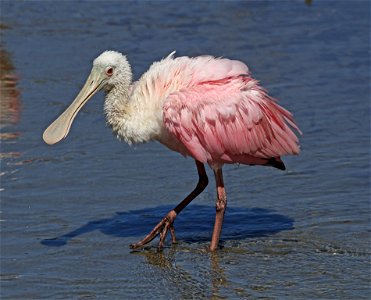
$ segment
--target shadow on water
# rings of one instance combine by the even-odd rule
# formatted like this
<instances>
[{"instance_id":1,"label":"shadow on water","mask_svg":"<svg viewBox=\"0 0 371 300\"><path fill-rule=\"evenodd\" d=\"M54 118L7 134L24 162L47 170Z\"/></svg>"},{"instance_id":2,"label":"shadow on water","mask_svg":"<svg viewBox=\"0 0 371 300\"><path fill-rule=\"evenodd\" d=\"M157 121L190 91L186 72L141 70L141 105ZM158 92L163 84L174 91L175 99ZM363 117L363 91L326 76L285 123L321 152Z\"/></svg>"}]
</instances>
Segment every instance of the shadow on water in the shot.
<instances>
[{"instance_id":1,"label":"shadow on water","mask_svg":"<svg viewBox=\"0 0 371 300\"><path fill-rule=\"evenodd\" d=\"M150 231L173 206L159 206L157 207L125 212L118 212L112 217L89 222L81 227L65 234L54 238L41 240L41 244L48 246L57 247L65 245L72 239L83 234L98 230L105 234L120 237L142 237ZM286 216L278 214L272 210L257 208L228 207L223 227L222 240L240 240L251 237L260 237L277 233L281 231L294 229L293 225L294 220ZM215 209L213 207L201 205L192 205L183 212L177 218L174 225L178 240L189 242L202 242L210 240L213 227Z\"/></svg>"}]
</instances>

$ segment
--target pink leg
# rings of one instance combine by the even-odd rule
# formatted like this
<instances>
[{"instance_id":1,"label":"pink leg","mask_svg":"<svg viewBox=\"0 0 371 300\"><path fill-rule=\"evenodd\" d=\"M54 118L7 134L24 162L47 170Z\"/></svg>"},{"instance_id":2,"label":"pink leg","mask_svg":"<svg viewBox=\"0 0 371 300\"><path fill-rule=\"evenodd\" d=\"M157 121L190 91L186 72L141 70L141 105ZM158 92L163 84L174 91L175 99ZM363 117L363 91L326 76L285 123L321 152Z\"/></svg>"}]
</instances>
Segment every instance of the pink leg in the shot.
<instances>
[{"instance_id":1,"label":"pink leg","mask_svg":"<svg viewBox=\"0 0 371 300\"><path fill-rule=\"evenodd\" d=\"M161 248L164 246L164 242L166 237L169 230L172 237L172 242L176 243L175 232L173 227L173 223L177 215L195 198L205 189L208 183L208 178L204 166L200 161L196 161L197 171L198 169L199 180L195 189L180 203L163 218L154 228L147 236L137 243L129 245L132 249L136 249L142 247L146 244L150 242L156 237L160 234L160 239L158 247Z\"/></svg>"},{"instance_id":2,"label":"pink leg","mask_svg":"<svg viewBox=\"0 0 371 300\"><path fill-rule=\"evenodd\" d=\"M223 223L225 210L227 205L227 200L224 186L222 170L221 168L214 171L216 183L217 193L216 210L216 214L214 226L210 248L211 251L215 251L218 246L219 241Z\"/></svg>"}]
</instances>

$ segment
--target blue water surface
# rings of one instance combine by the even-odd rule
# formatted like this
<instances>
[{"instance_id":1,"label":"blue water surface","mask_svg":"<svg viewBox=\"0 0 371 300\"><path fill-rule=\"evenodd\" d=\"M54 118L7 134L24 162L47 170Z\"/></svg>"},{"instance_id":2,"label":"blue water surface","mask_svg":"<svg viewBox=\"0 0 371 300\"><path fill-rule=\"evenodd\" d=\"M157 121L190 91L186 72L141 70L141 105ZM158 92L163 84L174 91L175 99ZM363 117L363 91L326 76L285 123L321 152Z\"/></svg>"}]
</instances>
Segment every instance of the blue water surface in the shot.
<instances>
[{"instance_id":1,"label":"blue water surface","mask_svg":"<svg viewBox=\"0 0 371 300\"><path fill-rule=\"evenodd\" d=\"M365 1L104 1L18 1L2 0L1 7L2 94L1 102L1 299L10 299L368 299L370 292L370 22L370 3ZM158 252L155 241L143 251L131 252L128 246L145 236L160 219L194 188L198 178L194 162L156 143L131 147L116 140L105 124L103 113L103 94L94 97L79 114L67 139L51 148L41 140L42 132L75 97L89 73L92 60L107 48L124 52L131 63L136 80L155 61L176 50L178 56L208 54L242 60L247 63L252 73L282 105L293 113L303 133L300 139L303 150L299 156L283 158L288 169L284 172L271 168L229 165L224 168L228 204L220 249L215 253L208 252L215 210L215 188L212 171L208 170L210 185L177 219L175 229L179 243Z\"/></svg>"}]
</instances>

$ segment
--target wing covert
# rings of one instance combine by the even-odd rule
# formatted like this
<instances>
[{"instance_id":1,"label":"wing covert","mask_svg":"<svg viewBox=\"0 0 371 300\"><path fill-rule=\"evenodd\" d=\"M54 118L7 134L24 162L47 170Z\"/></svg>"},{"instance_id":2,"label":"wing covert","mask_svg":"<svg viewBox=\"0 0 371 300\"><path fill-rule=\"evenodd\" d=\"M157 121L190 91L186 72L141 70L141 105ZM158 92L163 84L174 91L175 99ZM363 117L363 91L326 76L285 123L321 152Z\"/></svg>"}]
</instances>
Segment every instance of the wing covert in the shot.
<instances>
[{"instance_id":1,"label":"wing covert","mask_svg":"<svg viewBox=\"0 0 371 300\"><path fill-rule=\"evenodd\" d=\"M244 163L249 160L243 157L270 158L290 154L298 154L300 150L297 137L288 125L300 132L290 112L280 106L259 86L255 80L248 76L236 76L221 80L204 82L192 87L175 92L168 96L163 106L163 119L165 127L183 144L194 158L204 163L209 162L225 162L229 163L238 162Z\"/></svg>"}]
</instances>

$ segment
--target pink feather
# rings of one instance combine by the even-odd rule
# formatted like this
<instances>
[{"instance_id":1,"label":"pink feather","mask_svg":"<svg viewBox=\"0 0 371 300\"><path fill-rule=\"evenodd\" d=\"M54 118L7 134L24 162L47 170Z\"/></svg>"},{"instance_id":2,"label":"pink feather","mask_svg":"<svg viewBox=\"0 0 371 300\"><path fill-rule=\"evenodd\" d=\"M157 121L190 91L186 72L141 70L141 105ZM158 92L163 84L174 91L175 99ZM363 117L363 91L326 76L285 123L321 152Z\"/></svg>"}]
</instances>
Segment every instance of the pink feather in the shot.
<instances>
[{"instance_id":1,"label":"pink feather","mask_svg":"<svg viewBox=\"0 0 371 300\"><path fill-rule=\"evenodd\" d=\"M163 122L168 131L176 137L186 148L191 156L204 163L232 163L255 164L266 164L268 159L290 154L298 154L300 150L297 138L291 128L301 133L290 112L278 105L276 100L270 97L249 74L247 66L241 62L227 59L216 59L208 56L193 58L193 68L187 87L168 95L163 106ZM174 61L185 59L178 58Z\"/></svg>"}]
</instances>

